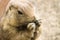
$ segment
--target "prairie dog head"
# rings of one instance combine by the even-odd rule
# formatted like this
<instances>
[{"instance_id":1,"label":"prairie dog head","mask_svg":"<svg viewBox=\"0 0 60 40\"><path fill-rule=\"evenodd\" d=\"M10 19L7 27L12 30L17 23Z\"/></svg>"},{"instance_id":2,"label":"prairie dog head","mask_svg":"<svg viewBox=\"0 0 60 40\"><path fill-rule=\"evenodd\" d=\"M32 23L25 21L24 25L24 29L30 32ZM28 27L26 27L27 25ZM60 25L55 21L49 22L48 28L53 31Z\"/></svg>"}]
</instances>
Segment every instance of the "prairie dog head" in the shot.
<instances>
[{"instance_id":1,"label":"prairie dog head","mask_svg":"<svg viewBox=\"0 0 60 40\"><path fill-rule=\"evenodd\" d=\"M19 0L20 1L16 0L17 1L13 0L12 1L11 0L7 6L5 17L7 18L5 18L6 20L4 20L4 22L5 24L5 21L8 21L6 23L8 23L14 26L18 26L20 24L28 22L33 22L31 21L35 20L35 16L34 13L35 13L34 9L34 5L31 3L27 1L23 1Z\"/></svg>"},{"instance_id":2,"label":"prairie dog head","mask_svg":"<svg viewBox=\"0 0 60 40\"><path fill-rule=\"evenodd\" d=\"M36 19L36 16L35 16L35 8L32 2L26 1L26 0L12 0L8 4L6 9L6 12L4 16L3 19L2 19L3 21L2 21L3 28L4 30L8 30L9 31L8 33L10 33L11 32L12 34L11 35L16 35L16 32L17 30L16 30L16 27L19 30L19 33L17 34L17 36L13 36L13 38L11 37L12 40L15 40L15 37L17 38L18 37L18 40L21 40L21 39L26 40L26 39L23 39L23 38L25 38L25 37L28 38L28 37L31 38L34 37L35 38L37 36L37 31L39 31L39 27L40 27L40 25L37 19ZM29 39L29 40L35 40L35 39ZM22 32L23 36L21 35L21 32ZM19 36L18 35L19 34ZM26 36L24 37L24 36ZM27 36L29 36L27 37ZM26 30L26 31L25 31ZM20 34L19 34L20 33ZM14 38L14 39L13 39ZM17 39L16 39L17 40ZM28 40L28 39L27 39Z\"/></svg>"}]
</instances>

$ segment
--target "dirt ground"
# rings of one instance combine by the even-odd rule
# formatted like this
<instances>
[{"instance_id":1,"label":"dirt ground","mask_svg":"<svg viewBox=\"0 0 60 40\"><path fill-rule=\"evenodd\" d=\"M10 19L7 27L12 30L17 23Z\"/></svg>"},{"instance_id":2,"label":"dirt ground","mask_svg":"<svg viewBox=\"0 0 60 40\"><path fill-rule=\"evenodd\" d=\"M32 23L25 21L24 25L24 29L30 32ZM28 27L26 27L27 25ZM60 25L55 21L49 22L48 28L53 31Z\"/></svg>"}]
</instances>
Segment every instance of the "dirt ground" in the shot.
<instances>
[{"instance_id":1,"label":"dirt ground","mask_svg":"<svg viewBox=\"0 0 60 40\"><path fill-rule=\"evenodd\" d=\"M0 18L3 14L4 10L5 9L7 4L8 4L9 0L0 0Z\"/></svg>"},{"instance_id":2,"label":"dirt ground","mask_svg":"<svg viewBox=\"0 0 60 40\"><path fill-rule=\"evenodd\" d=\"M43 40L60 40L60 0L38 0L37 5L37 10L39 13L40 18L42 19L42 23L41 27L42 29L42 33L40 39Z\"/></svg>"},{"instance_id":3,"label":"dirt ground","mask_svg":"<svg viewBox=\"0 0 60 40\"><path fill-rule=\"evenodd\" d=\"M34 3L35 1L36 11L37 13L42 22L41 26L41 30L42 32L39 38L37 39L40 40L60 40L60 0L33 0ZM5 6L6 8L5 2L4 4L5 0L4 2L0 2L0 16L2 12L3 13ZM6 0L6 4L7 4L8 1Z\"/></svg>"}]
</instances>

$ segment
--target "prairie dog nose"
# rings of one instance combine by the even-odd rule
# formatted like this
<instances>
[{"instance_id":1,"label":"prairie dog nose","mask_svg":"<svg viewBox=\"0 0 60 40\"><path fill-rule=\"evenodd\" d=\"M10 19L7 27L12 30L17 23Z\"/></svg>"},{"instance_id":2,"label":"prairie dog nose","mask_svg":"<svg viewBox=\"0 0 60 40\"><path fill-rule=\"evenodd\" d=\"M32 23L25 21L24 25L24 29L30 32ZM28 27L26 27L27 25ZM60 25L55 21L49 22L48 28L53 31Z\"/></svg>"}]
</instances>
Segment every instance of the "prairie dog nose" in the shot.
<instances>
[{"instance_id":1,"label":"prairie dog nose","mask_svg":"<svg viewBox=\"0 0 60 40\"><path fill-rule=\"evenodd\" d=\"M41 20L34 20L34 23L37 24L35 25L39 27L41 22L39 21Z\"/></svg>"}]
</instances>

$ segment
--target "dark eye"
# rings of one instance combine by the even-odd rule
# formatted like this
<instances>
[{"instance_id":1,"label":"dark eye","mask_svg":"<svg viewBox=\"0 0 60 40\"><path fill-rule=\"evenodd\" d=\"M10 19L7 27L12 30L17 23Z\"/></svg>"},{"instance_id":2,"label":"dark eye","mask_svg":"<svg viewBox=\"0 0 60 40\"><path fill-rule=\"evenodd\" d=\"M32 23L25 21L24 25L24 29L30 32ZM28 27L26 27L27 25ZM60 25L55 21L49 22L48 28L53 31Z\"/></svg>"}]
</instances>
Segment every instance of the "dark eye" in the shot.
<instances>
[{"instance_id":1,"label":"dark eye","mask_svg":"<svg viewBox=\"0 0 60 40\"><path fill-rule=\"evenodd\" d=\"M18 10L18 14L21 14L22 16L23 13L19 11Z\"/></svg>"}]
</instances>

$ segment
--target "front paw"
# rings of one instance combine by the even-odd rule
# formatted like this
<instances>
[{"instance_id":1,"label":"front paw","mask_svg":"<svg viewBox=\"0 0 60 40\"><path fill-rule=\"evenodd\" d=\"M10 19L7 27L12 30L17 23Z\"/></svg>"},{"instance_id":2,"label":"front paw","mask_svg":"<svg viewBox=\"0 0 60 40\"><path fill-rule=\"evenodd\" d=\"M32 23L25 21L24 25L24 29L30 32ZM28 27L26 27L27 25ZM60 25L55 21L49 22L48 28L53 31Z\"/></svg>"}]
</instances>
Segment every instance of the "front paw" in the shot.
<instances>
[{"instance_id":1,"label":"front paw","mask_svg":"<svg viewBox=\"0 0 60 40\"><path fill-rule=\"evenodd\" d=\"M29 23L27 27L30 31L35 31L36 26L35 23Z\"/></svg>"}]
</instances>

